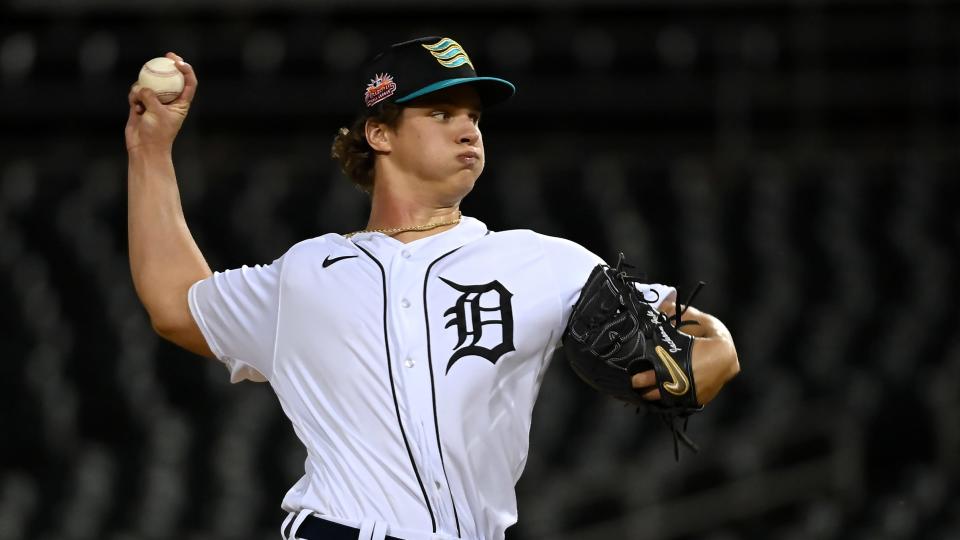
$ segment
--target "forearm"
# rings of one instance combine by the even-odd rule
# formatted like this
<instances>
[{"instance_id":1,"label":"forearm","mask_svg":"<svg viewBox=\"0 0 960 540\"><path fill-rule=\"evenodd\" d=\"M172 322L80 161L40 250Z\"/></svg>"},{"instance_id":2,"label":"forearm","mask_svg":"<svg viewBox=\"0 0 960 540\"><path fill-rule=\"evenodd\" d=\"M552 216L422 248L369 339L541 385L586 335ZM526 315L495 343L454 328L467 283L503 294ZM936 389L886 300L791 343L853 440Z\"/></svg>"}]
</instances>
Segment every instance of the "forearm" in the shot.
<instances>
[{"instance_id":1,"label":"forearm","mask_svg":"<svg viewBox=\"0 0 960 540\"><path fill-rule=\"evenodd\" d=\"M136 292L148 313L155 328L162 333L167 328L175 328L184 322L179 320L190 313L187 307L187 291L192 284L210 275L210 270L188 228L183 213L170 149L165 147L142 147L130 149L128 165L128 233L130 266Z\"/></svg>"},{"instance_id":2,"label":"forearm","mask_svg":"<svg viewBox=\"0 0 960 540\"><path fill-rule=\"evenodd\" d=\"M682 320L691 322L695 324L685 324L680 330L687 334L698 338L719 339L730 341L732 344L732 337L726 326L717 318L694 307L690 307L682 314ZM660 307L660 311L672 318L675 316L676 304L671 300L663 303Z\"/></svg>"}]
</instances>

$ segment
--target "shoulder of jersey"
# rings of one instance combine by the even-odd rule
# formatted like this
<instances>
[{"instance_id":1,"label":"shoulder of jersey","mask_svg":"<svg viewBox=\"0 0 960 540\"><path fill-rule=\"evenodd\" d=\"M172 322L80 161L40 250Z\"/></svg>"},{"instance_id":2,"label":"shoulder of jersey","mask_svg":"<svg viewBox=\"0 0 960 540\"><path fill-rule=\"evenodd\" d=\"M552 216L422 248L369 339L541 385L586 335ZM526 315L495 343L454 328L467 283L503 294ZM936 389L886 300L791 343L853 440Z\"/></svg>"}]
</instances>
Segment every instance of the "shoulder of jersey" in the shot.
<instances>
[{"instance_id":1,"label":"shoulder of jersey","mask_svg":"<svg viewBox=\"0 0 960 540\"><path fill-rule=\"evenodd\" d=\"M571 241L560 237L552 236L540 233L530 229L513 229L502 231L491 231L490 237L495 235L499 239L509 239L517 241L529 241L553 243L559 243L580 246Z\"/></svg>"},{"instance_id":2,"label":"shoulder of jersey","mask_svg":"<svg viewBox=\"0 0 960 540\"><path fill-rule=\"evenodd\" d=\"M341 235L336 233L329 233L324 235L303 240L295 244L289 248L284 256L286 258L293 256L305 254L315 254L319 253L325 255L332 249L346 250L354 247L352 243Z\"/></svg>"},{"instance_id":3,"label":"shoulder of jersey","mask_svg":"<svg viewBox=\"0 0 960 540\"><path fill-rule=\"evenodd\" d=\"M539 249L554 252L589 253L586 249L576 243L561 237L550 236L528 229L513 229L502 231L492 231L485 238L500 242L505 242L510 244L519 246L526 245Z\"/></svg>"},{"instance_id":4,"label":"shoulder of jersey","mask_svg":"<svg viewBox=\"0 0 960 540\"><path fill-rule=\"evenodd\" d=\"M604 260L583 246L573 241L562 237L546 235L529 229L516 229L518 230L505 231L499 234L514 234L519 242L533 242L546 253L550 253L564 260L586 260L593 264L604 264Z\"/></svg>"},{"instance_id":5,"label":"shoulder of jersey","mask_svg":"<svg viewBox=\"0 0 960 540\"><path fill-rule=\"evenodd\" d=\"M527 240L534 240L542 236L541 234L529 229L508 229L510 230L496 231L491 230L485 238L495 238L498 240L516 240L520 241Z\"/></svg>"}]
</instances>

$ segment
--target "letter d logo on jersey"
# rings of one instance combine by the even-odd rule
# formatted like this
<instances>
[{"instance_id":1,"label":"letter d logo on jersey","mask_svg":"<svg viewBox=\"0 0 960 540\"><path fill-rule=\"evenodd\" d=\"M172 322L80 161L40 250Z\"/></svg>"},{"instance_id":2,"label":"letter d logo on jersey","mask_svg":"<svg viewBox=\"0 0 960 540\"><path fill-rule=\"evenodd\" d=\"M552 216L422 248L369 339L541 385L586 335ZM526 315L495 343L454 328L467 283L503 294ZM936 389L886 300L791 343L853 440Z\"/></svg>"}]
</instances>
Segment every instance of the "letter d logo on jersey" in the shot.
<instances>
[{"instance_id":1,"label":"letter d logo on jersey","mask_svg":"<svg viewBox=\"0 0 960 540\"><path fill-rule=\"evenodd\" d=\"M456 327L458 340L446 369L447 374L456 361L467 356L479 356L494 364L505 354L515 350L513 339L513 320L511 299L513 295L499 282L495 280L483 285L462 285L441 277L442 281L457 291L461 293L453 306L444 312L444 317L451 316L444 328ZM491 328L485 331L486 327L499 327L500 333ZM467 338L471 338L471 342L466 344Z\"/></svg>"}]
</instances>

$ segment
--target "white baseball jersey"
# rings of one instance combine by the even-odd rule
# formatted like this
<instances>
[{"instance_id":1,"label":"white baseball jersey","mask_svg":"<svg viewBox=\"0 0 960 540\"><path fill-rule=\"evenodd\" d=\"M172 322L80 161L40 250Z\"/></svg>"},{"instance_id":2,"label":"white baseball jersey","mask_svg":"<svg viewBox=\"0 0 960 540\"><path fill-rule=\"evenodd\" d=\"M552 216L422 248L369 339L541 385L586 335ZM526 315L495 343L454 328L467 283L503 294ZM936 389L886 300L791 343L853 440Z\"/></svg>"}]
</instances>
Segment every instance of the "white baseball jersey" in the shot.
<instances>
[{"instance_id":1,"label":"white baseball jersey","mask_svg":"<svg viewBox=\"0 0 960 540\"><path fill-rule=\"evenodd\" d=\"M492 232L477 219L464 217L456 228L406 244L380 233L362 233L349 239L332 233L297 244L272 264L217 273L191 287L189 306L212 352L229 367L232 380L268 380L307 451L304 476L287 492L282 508L295 512L308 509L325 518L356 527L363 519L387 523L389 535L401 536L410 531L433 533L434 538L504 539L505 529L517 520L515 487L526 462L532 411L539 387L582 286L600 258L573 242L524 230ZM662 299L675 291L660 285L649 285Z\"/></svg>"}]
</instances>

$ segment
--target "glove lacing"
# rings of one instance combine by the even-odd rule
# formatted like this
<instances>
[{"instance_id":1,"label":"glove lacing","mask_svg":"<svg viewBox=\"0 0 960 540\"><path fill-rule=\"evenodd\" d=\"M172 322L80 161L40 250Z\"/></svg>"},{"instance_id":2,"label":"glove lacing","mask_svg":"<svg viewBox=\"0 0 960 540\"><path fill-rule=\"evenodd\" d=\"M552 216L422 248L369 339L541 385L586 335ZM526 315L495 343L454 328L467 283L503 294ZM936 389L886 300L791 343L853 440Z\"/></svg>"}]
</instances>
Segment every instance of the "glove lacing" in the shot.
<instances>
[{"instance_id":1,"label":"glove lacing","mask_svg":"<svg viewBox=\"0 0 960 540\"><path fill-rule=\"evenodd\" d=\"M675 460L679 462L679 442L683 444L695 453L699 453L699 446L688 437L686 433L689 420L689 416L684 417L682 426L678 425L679 416L666 411L661 412L655 411L665 425L671 432L673 440ZM700 322L692 320L683 321L682 317L697 295L706 284L704 281L699 281L695 288L688 296L686 302L678 305L672 322L666 318L664 322L670 323L677 329L687 325L696 325ZM615 269L618 277L630 285L646 281L646 276L631 276L624 268L636 268L632 265L626 263L624 254L620 252ZM651 305L659 301L659 293L654 290L649 290L656 296L651 300L645 298L636 287L629 287L638 294L639 300ZM640 407L636 408L636 413L640 413Z\"/></svg>"}]
</instances>

